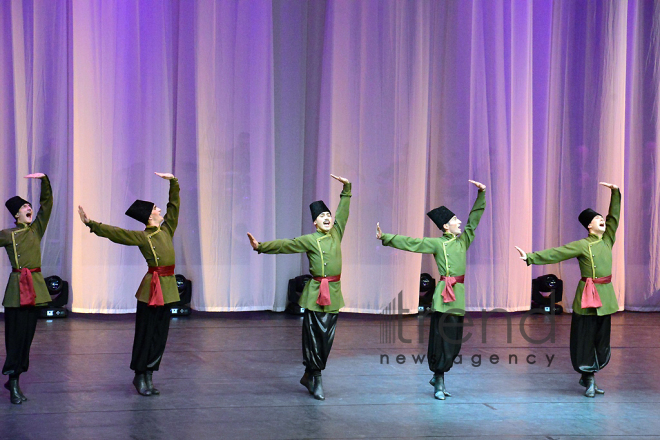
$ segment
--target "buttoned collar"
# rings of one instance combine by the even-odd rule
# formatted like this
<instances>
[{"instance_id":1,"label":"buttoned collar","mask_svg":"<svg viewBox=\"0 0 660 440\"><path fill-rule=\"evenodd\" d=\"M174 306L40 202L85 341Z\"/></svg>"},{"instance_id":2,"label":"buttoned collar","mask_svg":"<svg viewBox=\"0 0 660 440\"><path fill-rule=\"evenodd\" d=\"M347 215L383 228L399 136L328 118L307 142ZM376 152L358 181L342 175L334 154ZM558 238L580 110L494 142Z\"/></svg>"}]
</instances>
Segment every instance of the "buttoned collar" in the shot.
<instances>
[{"instance_id":1,"label":"buttoned collar","mask_svg":"<svg viewBox=\"0 0 660 440\"><path fill-rule=\"evenodd\" d=\"M148 226L145 228L145 232L146 232L151 236L155 235L156 233L160 232L161 228L161 226L159 225L157 226Z\"/></svg>"},{"instance_id":2,"label":"buttoned collar","mask_svg":"<svg viewBox=\"0 0 660 440\"><path fill-rule=\"evenodd\" d=\"M595 243L601 240L602 240L602 236L599 236L595 234L590 233L587 238L587 240L591 243Z\"/></svg>"}]
</instances>

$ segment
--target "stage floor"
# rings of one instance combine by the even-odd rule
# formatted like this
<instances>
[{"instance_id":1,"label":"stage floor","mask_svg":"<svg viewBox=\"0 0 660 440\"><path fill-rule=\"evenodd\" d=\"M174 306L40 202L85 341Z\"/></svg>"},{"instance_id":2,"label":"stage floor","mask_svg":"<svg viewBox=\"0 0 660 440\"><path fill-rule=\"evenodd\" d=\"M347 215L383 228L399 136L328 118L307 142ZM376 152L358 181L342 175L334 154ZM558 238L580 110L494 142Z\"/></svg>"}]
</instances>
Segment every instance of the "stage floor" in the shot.
<instances>
[{"instance_id":1,"label":"stage floor","mask_svg":"<svg viewBox=\"0 0 660 440\"><path fill-rule=\"evenodd\" d=\"M302 374L300 318L270 312L195 314L173 320L161 370L153 375L161 396L140 397L131 385L132 373L128 368L133 335L134 315L73 315L67 319L39 322L32 350L30 371L21 376L21 387L30 400L21 405L11 405L5 389L0 402L0 439L240 439L321 438L327 439L441 437L468 438L533 438L544 439L591 438L651 438L660 435L660 313L618 313L612 317L612 360L596 379L607 394L591 399L583 396L584 388L578 385L579 375L572 370L568 350L570 315L556 316L555 341L536 343L525 338L519 327L523 313L511 314L511 343L507 342L507 319L500 314L488 318L484 343L481 314L471 314L473 325L464 330L473 334L462 348L462 362L446 374L446 383L453 396L444 401L435 400L425 357L430 318L425 319L420 344L420 317L410 316L400 320L371 315L341 314L328 367L324 372L325 402L315 401L298 382ZM552 335L547 317L535 316L525 321L528 334L537 340ZM0 348L0 359L4 360L4 346ZM0 327L4 339L4 321Z\"/></svg>"}]
</instances>

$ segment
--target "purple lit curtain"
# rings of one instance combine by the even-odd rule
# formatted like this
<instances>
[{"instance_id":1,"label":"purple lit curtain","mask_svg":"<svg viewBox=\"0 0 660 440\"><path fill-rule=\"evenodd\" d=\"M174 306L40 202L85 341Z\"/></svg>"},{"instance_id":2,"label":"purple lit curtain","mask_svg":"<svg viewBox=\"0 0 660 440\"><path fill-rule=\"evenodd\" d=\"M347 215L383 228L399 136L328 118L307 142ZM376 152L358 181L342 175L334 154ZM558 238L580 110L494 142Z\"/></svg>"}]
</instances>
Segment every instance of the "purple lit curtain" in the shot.
<instances>
[{"instance_id":1,"label":"purple lit curtain","mask_svg":"<svg viewBox=\"0 0 660 440\"><path fill-rule=\"evenodd\" d=\"M193 308L210 311L283 310L288 280L308 270L302 255L257 255L248 244L246 231L263 241L313 232L308 203L321 198L334 210L342 187L328 175L341 174L353 182L351 212L344 241L342 283L347 311L379 313L402 292L402 308L415 312L422 270L438 277L433 258L382 247L375 237L376 221L385 231L417 237L439 235L424 213L443 203L465 221L477 191L466 180L475 179L488 185L486 210L468 254L467 309L528 310L532 276L553 272L565 281L565 305L570 306L579 272L575 261L529 270L512 247L537 250L585 237L576 215L587 206L606 213L610 193L598 181L618 183L623 189L623 207L614 255L614 283L622 310L660 310L660 171L658 160L660 129L660 5L653 1L248 1L27 0L0 2L0 195L4 200L17 193L37 203L39 186L21 177L30 172L48 172L54 186L55 208L43 245L44 275L58 274L72 282L72 309L79 312L123 313L136 309L133 295L146 268L139 251L90 235L75 213L80 203L94 220L136 230L140 225L122 214L136 197L165 207L168 187L153 171L174 172L181 184L181 218L175 240L178 272L193 280ZM3 257L0 278L9 274L9 263ZM7 212L3 228L12 226Z\"/></svg>"},{"instance_id":2,"label":"purple lit curtain","mask_svg":"<svg viewBox=\"0 0 660 440\"><path fill-rule=\"evenodd\" d=\"M22 177L33 172L43 172L49 175L54 192L55 200L49 225L42 242L42 266L44 275L61 274L64 279L70 279L72 264L71 230L73 223L71 164L73 160L71 143L72 139L71 66L71 41L68 27L70 22L68 4L64 1L43 1L36 4L32 2L2 1L0 5L0 198L3 202L16 194L32 202L36 210L39 201L40 185L38 180L26 179ZM0 284L4 287L12 268L3 248L0 260ZM14 227L13 218L3 206L0 229Z\"/></svg>"}]
</instances>

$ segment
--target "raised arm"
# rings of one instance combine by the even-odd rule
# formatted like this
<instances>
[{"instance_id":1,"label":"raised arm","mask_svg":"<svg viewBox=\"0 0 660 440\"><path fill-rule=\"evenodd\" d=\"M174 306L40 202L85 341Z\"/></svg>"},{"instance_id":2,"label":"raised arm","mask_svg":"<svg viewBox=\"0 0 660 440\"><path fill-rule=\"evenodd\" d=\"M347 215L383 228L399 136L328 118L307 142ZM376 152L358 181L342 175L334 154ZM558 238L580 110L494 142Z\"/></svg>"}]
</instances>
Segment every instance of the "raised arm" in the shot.
<instances>
[{"instance_id":1,"label":"raised arm","mask_svg":"<svg viewBox=\"0 0 660 440\"><path fill-rule=\"evenodd\" d=\"M478 193L467 221L464 231L458 239L466 243L466 247L469 247L475 236L475 231L485 210L486 203L485 194L486 186L478 182L470 180L469 182L474 184L478 189Z\"/></svg>"},{"instance_id":2,"label":"raised arm","mask_svg":"<svg viewBox=\"0 0 660 440\"><path fill-rule=\"evenodd\" d=\"M436 254L438 240L431 238L413 238L401 235L383 233L381 236L382 244L385 246L389 246L398 249L411 252L429 254Z\"/></svg>"},{"instance_id":3,"label":"raised arm","mask_svg":"<svg viewBox=\"0 0 660 440\"><path fill-rule=\"evenodd\" d=\"M177 178L170 174L155 173L159 176L170 181L169 198L162 228L168 230L172 236L173 235L178 225L178 220L180 204L180 199L179 195L180 191L178 180Z\"/></svg>"},{"instance_id":4,"label":"raised arm","mask_svg":"<svg viewBox=\"0 0 660 440\"><path fill-rule=\"evenodd\" d=\"M140 231L133 231L125 230L120 228L99 223L90 219L85 212L83 208L79 205L78 210L82 222L90 228L90 232L102 237L107 238L112 241L119 244L126 245L138 246L146 242L146 238L144 232Z\"/></svg>"},{"instance_id":5,"label":"raised arm","mask_svg":"<svg viewBox=\"0 0 660 440\"><path fill-rule=\"evenodd\" d=\"M303 253L307 252L308 248L305 243L305 240L301 237L291 239L281 239L265 242L258 243L256 250L258 253L275 254L286 254Z\"/></svg>"},{"instance_id":6,"label":"raised arm","mask_svg":"<svg viewBox=\"0 0 660 440\"><path fill-rule=\"evenodd\" d=\"M611 247L615 241L615 236L619 222L621 199L621 194L619 188L615 185L602 182L600 184L611 189L611 196L609 208L606 220L606 228L603 235L603 240L609 242Z\"/></svg>"},{"instance_id":7,"label":"raised arm","mask_svg":"<svg viewBox=\"0 0 660 440\"><path fill-rule=\"evenodd\" d=\"M347 179L333 175L330 175L335 179L343 183L343 188L340 194L340 200L335 215L335 226L341 237L343 237L346 225L349 215L349 210L351 194L351 183Z\"/></svg>"},{"instance_id":8,"label":"raised arm","mask_svg":"<svg viewBox=\"0 0 660 440\"><path fill-rule=\"evenodd\" d=\"M584 250L584 243L582 240L578 240L559 247L547 249L542 251L525 254L527 258L523 258L526 262L528 266L532 264L541 265L557 263L571 258L575 258L581 255Z\"/></svg>"},{"instance_id":9,"label":"raised arm","mask_svg":"<svg viewBox=\"0 0 660 440\"><path fill-rule=\"evenodd\" d=\"M36 173L25 176L27 178L37 178L41 179L40 206L39 210L31 227L37 233L40 238L44 236L52 211L53 203L53 194L49 179L45 174L40 173Z\"/></svg>"},{"instance_id":10,"label":"raised arm","mask_svg":"<svg viewBox=\"0 0 660 440\"><path fill-rule=\"evenodd\" d=\"M118 227L107 225L90 220L86 225L90 228L90 232L95 234L98 236L106 238L115 243L130 246L138 246L144 243L146 239L143 231L138 231L126 230Z\"/></svg>"}]
</instances>

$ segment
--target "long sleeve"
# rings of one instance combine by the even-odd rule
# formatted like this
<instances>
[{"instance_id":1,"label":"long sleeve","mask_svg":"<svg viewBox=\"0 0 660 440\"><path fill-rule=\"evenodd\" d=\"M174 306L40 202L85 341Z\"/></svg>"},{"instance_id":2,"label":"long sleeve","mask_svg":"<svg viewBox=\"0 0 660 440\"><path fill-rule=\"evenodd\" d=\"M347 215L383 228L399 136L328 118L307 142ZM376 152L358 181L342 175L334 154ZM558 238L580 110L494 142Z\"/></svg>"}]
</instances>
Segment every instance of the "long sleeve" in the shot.
<instances>
[{"instance_id":1,"label":"long sleeve","mask_svg":"<svg viewBox=\"0 0 660 440\"><path fill-rule=\"evenodd\" d=\"M468 217L467 223L459 239L465 243L467 248L469 247L475 236L475 231L484 212L486 204L485 191L478 191L478 194L476 198L471 211Z\"/></svg>"},{"instance_id":2,"label":"long sleeve","mask_svg":"<svg viewBox=\"0 0 660 440\"><path fill-rule=\"evenodd\" d=\"M616 189L612 189L610 203L607 217L606 218L606 228L603 235L603 240L609 243L611 247L615 241L615 236L619 222L621 199L621 194L619 188Z\"/></svg>"},{"instance_id":3,"label":"long sleeve","mask_svg":"<svg viewBox=\"0 0 660 440\"><path fill-rule=\"evenodd\" d=\"M173 177L170 181L169 199L165 216L162 228L167 230L173 236L177 228L180 208L180 195L179 197L180 189L179 184L177 179Z\"/></svg>"},{"instance_id":4,"label":"long sleeve","mask_svg":"<svg viewBox=\"0 0 660 440\"><path fill-rule=\"evenodd\" d=\"M143 231L132 231L99 223L94 221L91 221L86 224L90 229L91 232L101 237L107 238L114 243L131 246L138 246L144 243L146 239L145 235Z\"/></svg>"},{"instance_id":5,"label":"long sleeve","mask_svg":"<svg viewBox=\"0 0 660 440\"><path fill-rule=\"evenodd\" d=\"M344 184L343 189L340 195L340 201L337 208L335 216L335 223L334 227L338 229L337 230L342 238L344 233L347 222L349 215L350 199L352 195L351 192L351 182Z\"/></svg>"},{"instance_id":6,"label":"long sleeve","mask_svg":"<svg viewBox=\"0 0 660 440\"><path fill-rule=\"evenodd\" d=\"M0 231L0 247L4 247L8 246L12 244L11 235L11 233L9 229L5 229L5 230Z\"/></svg>"},{"instance_id":7,"label":"long sleeve","mask_svg":"<svg viewBox=\"0 0 660 440\"><path fill-rule=\"evenodd\" d=\"M301 237L291 239L281 239L260 243L257 249L258 253L277 254L282 254L305 253L308 249Z\"/></svg>"},{"instance_id":8,"label":"long sleeve","mask_svg":"<svg viewBox=\"0 0 660 440\"><path fill-rule=\"evenodd\" d=\"M411 252L429 254L434 254L437 248L436 247L437 239L427 238L413 238L405 236L392 234L382 234L382 244L385 246L389 246L398 249Z\"/></svg>"},{"instance_id":9,"label":"long sleeve","mask_svg":"<svg viewBox=\"0 0 660 440\"><path fill-rule=\"evenodd\" d=\"M45 233L52 211L53 205L53 195L48 176L41 177L40 207L35 219L35 220L31 226L41 239Z\"/></svg>"},{"instance_id":10,"label":"long sleeve","mask_svg":"<svg viewBox=\"0 0 660 440\"><path fill-rule=\"evenodd\" d=\"M527 265L535 264L536 265L541 265L557 263L571 258L575 258L581 255L584 250L584 240L578 240L559 247L547 249L542 251L527 254L527 259L526 261Z\"/></svg>"}]
</instances>

